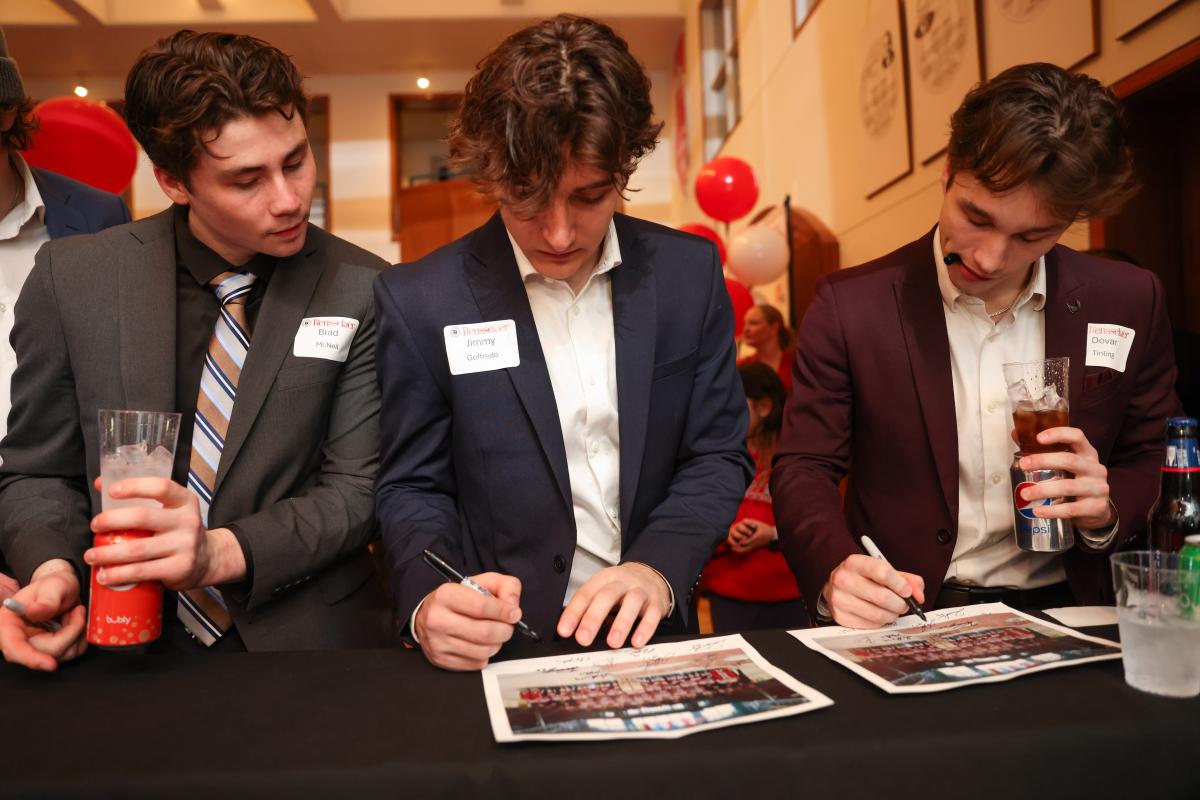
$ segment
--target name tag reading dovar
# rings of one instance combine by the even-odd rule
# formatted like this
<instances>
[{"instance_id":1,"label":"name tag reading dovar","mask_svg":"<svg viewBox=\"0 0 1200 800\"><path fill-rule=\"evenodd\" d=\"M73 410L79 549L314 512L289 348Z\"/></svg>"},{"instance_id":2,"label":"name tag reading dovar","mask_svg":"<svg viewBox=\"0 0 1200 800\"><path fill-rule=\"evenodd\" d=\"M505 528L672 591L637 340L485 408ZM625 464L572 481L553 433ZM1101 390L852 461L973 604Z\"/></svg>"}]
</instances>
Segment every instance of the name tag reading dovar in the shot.
<instances>
[{"instance_id":1,"label":"name tag reading dovar","mask_svg":"<svg viewBox=\"0 0 1200 800\"><path fill-rule=\"evenodd\" d=\"M519 366L520 360L514 320L500 320L496 321L445 326L444 333L449 368L452 375L460 375Z\"/></svg>"},{"instance_id":2,"label":"name tag reading dovar","mask_svg":"<svg viewBox=\"0 0 1200 800\"><path fill-rule=\"evenodd\" d=\"M1088 323L1085 365L1111 368L1124 373L1129 352L1135 336L1135 329L1115 324Z\"/></svg>"},{"instance_id":3,"label":"name tag reading dovar","mask_svg":"<svg viewBox=\"0 0 1200 800\"><path fill-rule=\"evenodd\" d=\"M311 357L343 362L347 359L353 339L360 322L352 318L334 316L332 317L309 317L302 320L294 340L293 355L297 357Z\"/></svg>"}]
</instances>

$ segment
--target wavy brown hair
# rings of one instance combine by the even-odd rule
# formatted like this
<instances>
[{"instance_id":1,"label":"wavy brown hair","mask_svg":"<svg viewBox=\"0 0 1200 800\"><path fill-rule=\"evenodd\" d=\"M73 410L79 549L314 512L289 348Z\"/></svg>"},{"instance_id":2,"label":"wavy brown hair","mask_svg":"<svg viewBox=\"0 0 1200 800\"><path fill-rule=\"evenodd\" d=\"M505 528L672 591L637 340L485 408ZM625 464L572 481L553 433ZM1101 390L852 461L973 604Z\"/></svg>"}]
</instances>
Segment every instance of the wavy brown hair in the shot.
<instances>
[{"instance_id":1,"label":"wavy brown hair","mask_svg":"<svg viewBox=\"0 0 1200 800\"><path fill-rule=\"evenodd\" d=\"M37 120L33 113L34 103L31 97L27 97L19 104L12 104L0 107L0 112L6 112L16 107L16 113L9 129L0 133L0 144L5 150L23 151L29 149L32 143L32 135L38 128Z\"/></svg>"},{"instance_id":2,"label":"wavy brown hair","mask_svg":"<svg viewBox=\"0 0 1200 800\"><path fill-rule=\"evenodd\" d=\"M649 79L624 42L609 26L586 18L564 14L514 33L479 63L476 74L468 81L460 108L450 127L449 146L452 163L467 170L483 194L502 201L518 215L529 216L545 207L571 159L596 167L611 175L614 188L623 192L639 160L653 149L663 124L654 121Z\"/></svg>"},{"instance_id":3,"label":"wavy brown hair","mask_svg":"<svg viewBox=\"0 0 1200 800\"><path fill-rule=\"evenodd\" d=\"M1029 182L1049 209L1066 222L1115 213L1137 190L1123 109L1111 91L1094 79L1044 62L1014 66L970 91L952 117L948 156L951 181L956 171L968 171L992 193L1002 193Z\"/></svg>"},{"instance_id":4,"label":"wavy brown hair","mask_svg":"<svg viewBox=\"0 0 1200 800\"><path fill-rule=\"evenodd\" d=\"M295 113L307 120L307 100L301 87L302 75L286 54L258 38L237 34L181 30L142 53L128 75L125 91L125 119L131 131L154 164L184 183L200 154L226 123L236 118L276 112L290 120Z\"/></svg>"}]
</instances>

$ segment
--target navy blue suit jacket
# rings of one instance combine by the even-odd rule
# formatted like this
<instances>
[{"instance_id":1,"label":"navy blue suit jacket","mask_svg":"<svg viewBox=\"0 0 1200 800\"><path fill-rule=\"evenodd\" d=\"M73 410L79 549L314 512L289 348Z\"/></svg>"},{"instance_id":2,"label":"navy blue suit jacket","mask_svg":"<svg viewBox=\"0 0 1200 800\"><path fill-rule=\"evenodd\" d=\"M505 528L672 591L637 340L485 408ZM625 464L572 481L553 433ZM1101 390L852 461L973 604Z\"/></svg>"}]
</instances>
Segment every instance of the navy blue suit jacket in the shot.
<instances>
[{"instance_id":1,"label":"navy blue suit jacket","mask_svg":"<svg viewBox=\"0 0 1200 800\"><path fill-rule=\"evenodd\" d=\"M495 570L521 579L524 619L538 632L552 633L563 606L576 540L566 456L555 399L524 285L503 223L498 214L476 231L412 264L385 271L376 281L377 367L382 391L381 460L376 505L385 545L390 587L402 620L443 580L421 561L422 549L431 548L474 573ZM747 409L735 362L732 309L714 247L700 238L618 214L614 219L623 262L611 273L620 441L620 513L623 561L640 561L660 571L672 585L679 620L686 620L694 586L714 547L724 538L754 470L745 448ZM449 373L443 329L445 325L503 320L516 321L520 366L453 377Z\"/></svg>"},{"instance_id":2,"label":"navy blue suit jacket","mask_svg":"<svg viewBox=\"0 0 1200 800\"><path fill-rule=\"evenodd\" d=\"M48 170L30 167L35 183L42 198L45 209L45 223L51 239L78 234L99 232L109 227L129 222L131 218L128 208L120 197Z\"/></svg>"}]
</instances>

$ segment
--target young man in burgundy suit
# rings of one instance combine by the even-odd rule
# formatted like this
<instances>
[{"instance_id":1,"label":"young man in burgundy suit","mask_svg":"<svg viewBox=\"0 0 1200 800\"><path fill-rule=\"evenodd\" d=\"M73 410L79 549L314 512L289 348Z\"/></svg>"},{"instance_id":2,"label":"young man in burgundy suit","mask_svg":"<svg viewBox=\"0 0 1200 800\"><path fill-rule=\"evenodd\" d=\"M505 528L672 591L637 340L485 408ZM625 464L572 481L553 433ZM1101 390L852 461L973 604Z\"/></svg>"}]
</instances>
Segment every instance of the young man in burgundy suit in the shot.
<instances>
[{"instance_id":1,"label":"young man in burgundy suit","mask_svg":"<svg viewBox=\"0 0 1200 800\"><path fill-rule=\"evenodd\" d=\"M1107 554L1138 535L1156 493L1163 420L1177 410L1171 338L1160 281L1147 270L1082 255L1056 243L1072 221L1112 213L1133 192L1132 167L1120 106L1097 81L1044 63L1014 67L972 90L952 117L939 223L924 237L870 263L831 275L821 285L799 331L792 394L771 481L782 547L816 619L853 627L879 627L905 613L907 596L929 609L997 600L1025 609L1101 602L1110 591ZM1074 548L1060 554L1022 552L1015 543L1009 468L1014 450L1001 363L1070 356L1070 425L1040 433L1041 443L1061 445L1064 451L1024 456L1021 468L1065 470L1069 477L1027 489L1025 501L1063 497L1064 502L1036 507L1037 517L1071 519L1077 533ZM1086 345L1098 326L1128 330L1122 349L1110 357L1098 357ZM866 556L858 541L870 533L892 565ZM844 509L837 483L849 473Z\"/></svg>"}]
</instances>

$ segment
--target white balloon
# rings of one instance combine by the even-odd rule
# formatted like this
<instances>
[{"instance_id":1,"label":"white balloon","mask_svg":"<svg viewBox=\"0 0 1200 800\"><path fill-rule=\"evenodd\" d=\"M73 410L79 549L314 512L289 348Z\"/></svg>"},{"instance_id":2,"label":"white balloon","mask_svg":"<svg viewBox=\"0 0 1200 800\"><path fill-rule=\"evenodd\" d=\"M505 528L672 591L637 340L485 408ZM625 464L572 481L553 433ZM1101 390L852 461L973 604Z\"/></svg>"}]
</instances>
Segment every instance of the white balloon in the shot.
<instances>
[{"instance_id":1,"label":"white balloon","mask_svg":"<svg viewBox=\"0 0 1200 800\"><path fill-rule=\"evenodd\" d=\"M787 244L783 235L765 224L758 224L744 230L733 237L728 250L727 260L729 269L740 282L747 286L754 286L769 283L782 275L788 269L789 255Z\"/></svg>"}]
</instances>

